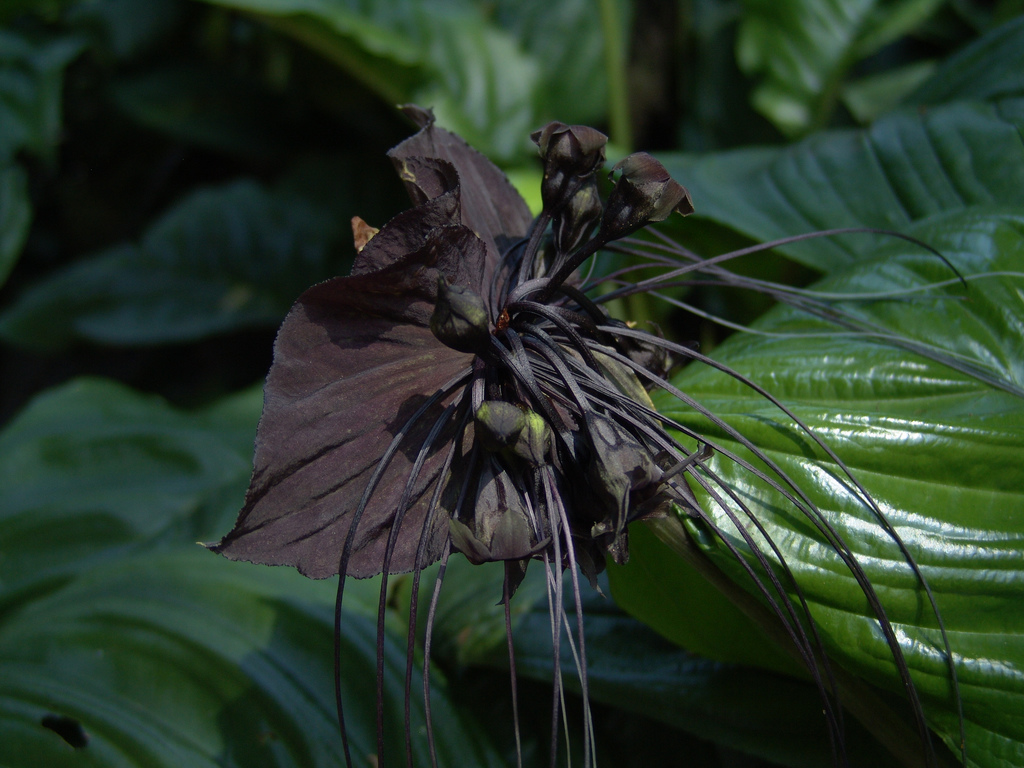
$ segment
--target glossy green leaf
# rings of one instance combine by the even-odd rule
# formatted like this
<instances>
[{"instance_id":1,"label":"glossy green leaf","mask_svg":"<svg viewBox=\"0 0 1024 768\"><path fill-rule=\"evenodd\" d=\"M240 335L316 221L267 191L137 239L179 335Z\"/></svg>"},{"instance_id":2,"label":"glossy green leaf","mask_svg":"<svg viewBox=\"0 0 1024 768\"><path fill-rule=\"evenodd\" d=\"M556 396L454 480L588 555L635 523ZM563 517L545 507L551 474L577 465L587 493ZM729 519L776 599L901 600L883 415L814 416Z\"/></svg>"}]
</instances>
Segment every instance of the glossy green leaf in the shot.
<instances>
[{"instance_id":1,"label":"glossy green leaf","mask_svg":"<svg viewBox=\"0 0 1024 768\"><path fill-rule=\"evenodd\" d=\"M28 232L32 216L32 210L29 195L26 175L20 167L12 165L0 165L0 287L4 283L20 253Z\"/></svg>"},{"instance_id":2,"label":"glossy green leaf","mask_svg":"<svg viewBox=\"0 0 1024 768\"><path fill-rule=\"evenodd\" d=\"M690 190L698 213L761 241L838 227L871 227L903 231L914 221L982 203L1024 204L1024 146L1019 139L1024 126L1024 99L1014 98L993 102L955 102L926 110L906 109L887 115L867 130L822 132L786 148L750 148L701 156L659 156L673 175ZM884 238L860 234L794 244L778 249L798 261L825 272L847 265L877 248Z\"/></svg>"},{"instance_id":3,"label":"glossy green leaf","mask_svg":"<svg viewBox=\"0 0 1024 768\"><path fill-rule=\"evenodd\" d=\"M910 233L940 249L970 281L967 292L959 285L871 301L842 302L849 315L901 338L903 346L841 329L788 308L766 314L753 333L735 337L717 351L716 359L758 383L782 401L839 455L900 533L933 590L953 648L966 722L968 757L974 766L1005 766L1024 761L1024 730L1018 714L1024 707L1024 469L1024 242L1024 218L1016 208L975 208L921 222ZM844 474L784 413L742 384L708 368L690 366L674 382L750 440L803 489L843 537L871 579L895 628L933 727L955 752L960 737L942 643L921 586L873 512L855 497ZM830 653L845 668L882 687L898 690L892 659L871 612L851 574L792 504L723 455L724 449L751 456L733 437L688 409L662 401L666 414L712 439L720 448L711 465L747 502L779 547L807 599ZM842 294L915 289L947 278L949 271L937 258L898 241L814 286L818 290ZM691 523L690 532L710 557L742 584L746 579L718 540ZM705 495L704 508L738 547L745 548L721 508ZM928 344L928 356L917 355L905 345Z\"/></svg>"},{"instance_id":4,"label":"glossy green leaf","mask_svg":"<svg viewBox=\"0 0 1024 768\"><path fill-rule=\"evenodd\" d=\"M813 127L824 127L834 103L839 85L850 66L916 27L940 6L938 0L912 0L843 2L839 0L801 0L797 2L775 3L764 0L745 0L737 43L737 58L742 68L750 74L760 74L763 80L752 95L754 105L785 133L796 136Z\"/></svg>"},{"instance_id":5,"label":"glossy green leaf","mask_svg":"<svg viewBox=\"0 0 1024 768\"><path fill-rule=\"evenodd\" d=\"M138 244L125 244L85 259L29 289L0 316L0 338L31 347L58 348L80 338L111 344L146 344L192 340L215 333L247 327L274 327L284 315L296 296L310 284L345 271L345 259L338 254L351 251L351 235L329 211L295 194L267 189L251 181L238 181L222 187L200 190L183 200L150 227Z\"/></svg>"}]
</instances>

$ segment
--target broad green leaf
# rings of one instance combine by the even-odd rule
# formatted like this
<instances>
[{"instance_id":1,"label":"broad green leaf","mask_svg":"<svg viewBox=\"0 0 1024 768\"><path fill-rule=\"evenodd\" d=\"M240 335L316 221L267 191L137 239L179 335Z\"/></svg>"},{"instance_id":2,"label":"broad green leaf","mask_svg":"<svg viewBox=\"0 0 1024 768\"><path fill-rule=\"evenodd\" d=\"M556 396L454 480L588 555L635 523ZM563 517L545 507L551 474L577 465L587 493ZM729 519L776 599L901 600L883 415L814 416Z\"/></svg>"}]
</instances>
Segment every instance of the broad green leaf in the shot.
<instances>
[{"instance_id":1,"label":"broad green leaf","mask_svg":"<svg viewBox=\"0 0 1024 768\"><path fill-rule=\"evenodd\" d=\"M196 549L110 560L82 573L58 591L20 606L0 621L0 726L7 766L72 766L85 759L96 765L114 766L336 766L345 762L333 704L333 584L306 580L292 570L260 568L232 563ZM344 700L348 703L347 726L355 765L367 765L377 752L375 715L375 622L350 613L344 618L341 649ZM479 728L466 727L439 688L432 691L432 713L439 760L448 765L501 765ZM402 694L406 666L404 644L388 635L385 642L386 756L390 764L404 764ZM88 740L74 749L43 724L53 717L71 718ZM423 736L423 698L413 696L414 764L430 764Z\"/></svg>"},{"instance_id":2,"label":"broad green leaf","mask_svg":"<svg viewBox=\"0 0 1024 768\"><path fill-rule=\"evenodd\" d=\"M251 449L261 405L260 390L240 394L204 412L189 414L174 410L158 397L143 395L110 381L81 379L40 395L0 433L0 573L0 590L10 596L20 589L39 589L40 580L65 577L93 561L144 549L214 539L230 526L241 504L251 471Z\"/></svg>"},{"instance_id":3,"label":"broad green leaf","mask_svg":"<svg viewBox=\"0 0 1024 768\"><path fill-rule=\"evenodd\" d=\"M28 232L32 216L31 202L29 198L27 179L23 169L17 166L0 164L0 287L4 283L20 253Z\"/></svg>"},{"instance_id":4,"label":"broad green leaf","mask_svg":"<svg viewBox=\"0 0 1024 768\"><path fill-rule=\"evenodd\" d=\"M217 4L257 14L331 59L390 102L420 101L437 109L440 123L461 133L492 158L506 160L523 154L520 126L503 126L510 116L532 125L532 89L535 73L517 44L508 35L488 24L477 8L470 2L386 3L292 0L214 0Z\"/></svg>"},{"instance_id":5,"label":"broad green leaf","mask_svg":"<svg viewBox=\"0 0 1024 768\"><path fill-rule=\"evenodd\" d=\"M858 0L851 2L836 0L802 0L780 3L763 0L745 0L737 42L737 59L747 74L760 74L764 78L752 95L754 105L782 131L792 136L804 133L811 127L824 127L834 104L840 84L850 66L913 29L930 16L942 4L936 0Z\"/></svg>"},{"instance_id":6,"label":"broad green leaf","mask_svg":"<svg viewBox=\"0 0 1024 768\"><path fill-rule=\"evenodd\" d=\"M27 236L32 213L26 174L14 164L14 157L21 151L29 152L49 161L53 159L62 128L62 113L64 70L83 50L85 41L73 36L57 37L47 40L36 40L15 31L0 28L0 286L4 283L20 252Z\"/></svg>"},{"instance_id":7,"label":"broad green leaf","mask_svg":"<svg viewBox=\"0 0 1024 768\"><path fill-rule=\"evenodd\" d=\"M256 388L197 413L183 413L110 382L83 380L41 395L0 434L0 660L0 737L7 766L96 764L106 766L337 766L343 759L332 686L334 583L303 579L295 571L231 563L203 550L195 541L225 531L244 496L261 396ZM375 691L375 595L380 583L369 580L350 585L342 633L343 677L349 735L358 765L376 752ZM499 765L480 728L466 728L435 676L432 705L439 754L446 764ZM385 637L386 720L392 761L401 761L405 638ZM426 763L422 694L412 704L416 764Z\"/></svg>"},{"instance_id":8,"label":"broad green leaf","mask_svg":"<svg viewBox=\"0 0 1024 768\"><path fill-rule=\"evenodd\" d=\"M0 29L0 162L9 161L18 150L25 149L47 159L51 158L57 143L62 126L63 73L67 65L81 53L85 42L77 37L68 36L38 42L11 30Z\"/></svg>"},{"instance_id":9,"label":"broad green leaf","mask_svg":"<svg viewBox=\"0 0 1024 768\"><path fill-rule=\"evenodd\" d=\"M928 60L906 65L852 81L844 85L841 97L844 105L860 124L867 124L900 105L911 91L929 79L936 68L936 62Z\"/></svg>"},{"instance_id":10,"label":"broad green leaf","mask_svg":"<svg viewBox=\"0 0 1024 768\"><path fill-rule=\"evenodd\" d=\"M973 766L1006 766L1024 761L1024 728L1018 714L1024 707L1024 496L1024 277L1024 218L1016 208L974 208L920 222L910 233L940 249L964 273L971 285L905 293L947 278L949 272L935 257L898 242L813 286L828 293L904 292L886 300L842 302L849 315L904 339L904 346L854 333L784 307L767 314L751 334L735 337L717 350L716 359L771 391L838 454L905 540L935 595L954 654L967 728L967 753ZM673 382L752 442L801 488L842 536L871 579L895 628L932 726L956 753L959 733L943 645L920 584L871 509L857 500L843 472L789 417L748 387L714 370L691 365ZM898 690L892 658L870 609L850 573L791 503L726 457L725 451L751 457L733 436L686 408L663 400L664 413L704 435L720 449L710 465L747 503L780 548L809 604L829 651L843 667L881 687ZM707 554L741 584L746 580L719 540L693 523L690 532ZM704 495L704 508L740 550L746 548L720 506ZM929 344L930 354L921 357L905 346Z\"/></svg>"},{"instance_id":11,"label":"broad green leaf","mask_svg":"<svg viewBox=\"0 0 1024 768\"><path fill-rule=\"evenodd\" d=\"M492 5L491 17L496 25L514 38L534 63L538 75L532 96L537 118L541 122L554 119L567 123L603 122L606 118L608 89L604 58L605 48L597 5L591 0L560 0L556 4L544 0L499 0Z\"/></svg>"},{"instance_id":12,"label":"broad green leaf","mask_svg":"<svg viewBox=\"0 0 1024 768\"><path fill-rule=\"evenodd\" d=\"M424 19L424 28L429 32L425 52L431 67L429 81L412 94L413 101L433 107L439 124L456 133L497 162L510 162L532 153L534 149L528 138L539 119L533 107L533 95L539 88L539 70L535 62L524 53L519 43L504 31L483 23L474 15L440 13Z\"/></svg>"},{"instance_id":13,"label":"broad green leaf","mask_svg":"<svg viewBox=\"0 0 1024 768\"><path fill-rule=\"evenodd\" d=\"M760 241L840 227L873 227L906 232L911 222L978 204L1024 205L1024 146L1019 139L1024 126L1024 98L1014 98L993 102L955 102L926 110L908 109L889 114L864 130L825 131L786 148L748 148L703 156L667 155L659 156L675 178L689 188L698 213ZM788 245L779 250L804 264L826 272L845 266L878 247L884 238L858 234Z\"/></svg>"},{"instance_id":14,"label":"broad green leaf","mask_svg":"<svg viewBox=\"0 0 1024 768\"><path fill-rule=\"evenodd\" d=\"M937 68L932 77L906 99L908 105L936 105L957 100L994 100L1021 95L1024 91L1024 16L1017 16L987 33L961 51L949 57Z\"/></svg>"},{"instance_id":15,"label":"broad green leaf","mask_svg":"<svg viewBox=\"0 0 1024 768\"><path fill-rule=\"evenodd\" d=\"M207 0L215 5L246 11L330 59L389 103L414 101L436 110L439 123L455 131L498 163L519 163L535 152L526 136L541 123L552 118L572 122L601 119L606 103L603 47L597 15L591 4L576 0L554 7L539 0L486 6L466 0L429 0L425 2L359 2L355 0Z\"/></svg>"},{"instance_id":16,"label":"broad green leaf","mask_svg":"<svg viewBox=\"0 0 1024 768\"><path fill-rule=\"evenodd\" d=\"M251 181L241 181L195 192L150 226L138 244L124 244L85 259L29 289L0 316L0 337L17 344L52 349L80 339L112 344L146 344L192 340L215 333L247 327L272 327L280 322L292 302L308 285L345 271L345 261L339 254L351 249L350 233L344 232L344 223L316 203L288 192L269 190Z\"/></svg>"},{"instance_id":17,"label":"broad green leaf","mask_svg":"<svg viewBox=\"0 0 1024 768\"><path fill-rule=\"evenodd\" d=\"M739 609L712 584L683 560L644 526L634 526L630 531L630 561L624 566L609 564L608 571L612 595L618 604L627 607L631 615L675 644L707 659L758 667L801 677L805 672L792 658L775 646L756 623Z\"/></svg>"},{"instance_id":18,"label":"broad green leaf","mask_svg":"<svg viewBox=\"0 0 1024 768\"><path fill-rule=\"evenodd\" d=\"M0 500L0 604L22 593L39 593L97 562L103 562L147 551L183 547L218 539L231 526L242 504L252 470L252 447L262 406L262 387L253 387L198 411L179 411L157 396L143 394L109 380L82 378L40 394L0 432L0 481L5 491ZM349 583L345 606L365 616L376 617L379 580L366 579Z\"/></svg>"}]
</instances>

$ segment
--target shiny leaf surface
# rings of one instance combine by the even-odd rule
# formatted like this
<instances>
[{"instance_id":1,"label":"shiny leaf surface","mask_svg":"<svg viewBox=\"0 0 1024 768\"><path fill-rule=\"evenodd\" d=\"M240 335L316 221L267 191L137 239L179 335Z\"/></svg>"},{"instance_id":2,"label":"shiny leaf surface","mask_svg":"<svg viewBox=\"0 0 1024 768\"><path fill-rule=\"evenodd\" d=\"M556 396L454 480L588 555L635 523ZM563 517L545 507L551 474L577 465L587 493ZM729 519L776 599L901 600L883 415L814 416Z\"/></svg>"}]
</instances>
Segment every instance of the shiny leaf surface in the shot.
<instances>
[{"instance_id":1,"label":"shiny leaf surface","mask_svg":"<svg viewBox=\"0 0 1024 768\"><path fill-rule=\"evenodd\" d=\"M927 342L932 360L887 341L846 334L835 326L790 309L775 310L757 324L756 333L736 337L720 349L716 359L754 380L783 401L840 456L902 536L934 592L954 652L967 727L967 751L973 765L1012 765L1024 758L1024 732L1017 714L1024 705L1024 569L1024 472L1020 460L1024 446L1024 306L1021 271L1024 260L1024 218L1015 209L977 208L926 222L910 230L956 263L971 283L965 295L962 285L886 299L843 303L851 314L911 343ZM784 470L835 526L869 575L897 631L931 724L955 750L958 725L940 637L920 584L873 512L853 496L848 478L786 415L743 385L711 369L690 366L674 382L738 430ZM868 606L850 573L793 505L719 453L712 466L745 498L780 548L808 600L831 653L848 669L883 687L896 687L891 657ZM900 241L814 287L832 293L888 291L925 286L950 274L934 256L922 255ZM731 437L688 410L662 402L666 414L714 439L722 449L750 457ZM741 582L745 579L719 541L691 523L691 532L712 558ZM704 507L725 531L734 531L720 507L705 496ZM933 358L947 354L955 368Z\"/></svg>"},{"instance_id":2,"label":"shiny leaf surface","mask_svg":"<svg viewBox=\"0 0 1024 768\"><path fill-rule=\"evenodd\" d=\"M1010 98L992 102L956 102L924 110L910 109L890 113L865 130L825 131L785 148L749 148L702 156L660 156L672 175L690 190L699 216L709 217L759 241L839 227L871 227L904 231L912 221L982 203L1024 204L1024 150L1019 137L1024 124L1024 99ZM778 250L825 273L846 265L879 247L881 238L859 234L788 245Z\"/></svg>"},{"instance_id":3,"label":"shiny leaf surface","mask_svg":"<svg viewBox=\"0 0 1024 768\"><path fill-rule=\"evenodd\" d=\"M930 78L905 100L909 104L934 105L959 100L994 100L1020 95L1024 89L1024 16L1019 15L992 30L941 63Z\"/></svg>"}]
</instances>

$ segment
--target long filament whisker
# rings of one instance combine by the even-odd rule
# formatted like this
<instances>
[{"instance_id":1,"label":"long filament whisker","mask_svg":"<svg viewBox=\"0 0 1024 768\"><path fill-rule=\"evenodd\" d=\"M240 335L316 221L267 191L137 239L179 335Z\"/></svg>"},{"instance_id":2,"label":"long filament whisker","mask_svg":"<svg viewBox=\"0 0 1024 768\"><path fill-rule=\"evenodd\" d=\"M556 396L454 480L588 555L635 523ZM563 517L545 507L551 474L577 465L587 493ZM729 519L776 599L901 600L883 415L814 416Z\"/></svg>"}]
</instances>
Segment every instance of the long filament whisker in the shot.
<instances>
[{"instance_id":1,"label":"long filament whisker","mask_svg":"<svg viewBox=\"0 0 1024 768\"><path fill-rule=\"evenodd\" d=\"M934 752L918 694L894 630L872 584L845 542L809 499L800 487L794 483L780 467L738 431L705 409L679 390L622 355L610 351L606 353L632 368L636 373L651 380L703 415L758 457L762 461L800 497L807 506L798 505L840 558L854 577L873 610L896 665L897 670L910 704L920 737L928 752L930 762L934 762ZM657 343L706 363L747 384L746 378L688 348L655 338ZM752 382L748 382L750 387L771 401L793 419L806 434L814 436L813 430L769 394ZM881 514L876 505L859 495L860 500L876 514ZM911 566L920 579L924 578L914 562ZM626 329L619 329L619 333L629 336L635 333ZM906 549L901 549L906 557L913 561Z\"/></svg>"}]
</instances>

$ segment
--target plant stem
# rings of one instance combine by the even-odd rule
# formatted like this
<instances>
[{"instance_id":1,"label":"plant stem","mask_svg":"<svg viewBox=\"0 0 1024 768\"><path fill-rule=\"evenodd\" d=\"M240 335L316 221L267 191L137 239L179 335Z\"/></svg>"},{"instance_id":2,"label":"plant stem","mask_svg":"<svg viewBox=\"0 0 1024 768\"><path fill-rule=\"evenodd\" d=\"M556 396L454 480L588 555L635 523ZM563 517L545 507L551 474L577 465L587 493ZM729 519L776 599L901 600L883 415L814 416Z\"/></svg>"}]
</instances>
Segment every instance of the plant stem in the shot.
<instances>
[{"instance_id":1,"label":"plant stem","mask_svg":"<svg viewBox=\"0 0 1024 768\"><path fill-rule=\"evenodd\" d=\"M604 55L608 89L608 110L610 139L626 153L630 152L632 147L632 134L627 89L627 63L623 29L619 4L617 0L598 0L604 45Z\"/></svg>"}]
</instances>

